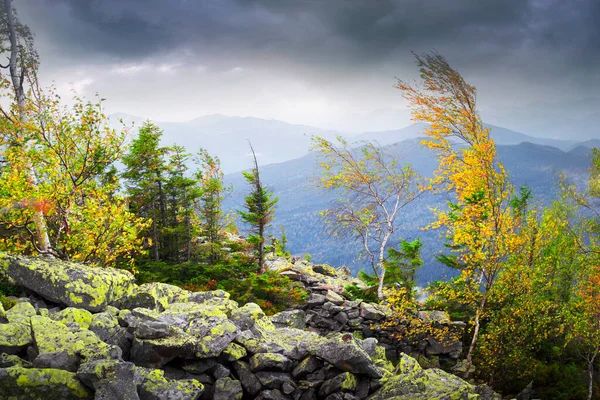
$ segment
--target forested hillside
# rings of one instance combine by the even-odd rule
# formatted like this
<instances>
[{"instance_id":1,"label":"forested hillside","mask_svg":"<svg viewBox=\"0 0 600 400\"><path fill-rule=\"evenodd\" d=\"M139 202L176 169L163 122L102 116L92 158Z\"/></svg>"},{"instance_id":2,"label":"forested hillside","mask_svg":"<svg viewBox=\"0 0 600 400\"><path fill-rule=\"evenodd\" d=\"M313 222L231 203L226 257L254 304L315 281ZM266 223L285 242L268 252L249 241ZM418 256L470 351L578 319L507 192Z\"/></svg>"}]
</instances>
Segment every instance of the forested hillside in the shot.
<instances>
[{"instance_id":1,"label":"forested hillside","mask_svg":"<svg viewBox=\"0 0 600 400\"><path fill-rule=\"evenodd\" d=\"M333 198L331 194L319 190L314 183L318 174L318 165L315 154L311 154L301 158L283 163L267 165L262 168L263 179L279 198L278 208L272 231L278 235L280 225L284 226L289 241L288 248L294 254L303 255L308 252L316 259L335 265L349 265L355 274L361 269L367 270L365 262L357 257L361 245L345 239L337 239L328 233L319 214ZM503 162L516 187L526 185L532 189L533 199L547 205L560 198L559 181L560 173L565 173L572 182L581 185L586 181L591 158L591 148L585 146L566 152L554 147L525 143L498 146L499 159ZM421 238L424 243L423 256L425 263L418 274L419 284L424 285L434 280L450 276L456 273L435 261L435 256L443 250L443 241L439 232L432 230L421 230L434 219L429 207L444 207L453 195L447 194L426 194L409 207L399 221L399 230L392 239L390 247L396 246L400 238L411 240ZM390 146L389 150L398 155L398 159L411 165L422 175L431 176L437 164L431 152L420 144L421 139L409 139ZM232 185L234 189L231 195L224 200L224 208L235 211L242 204L245 184L240 173L226 175L225 182Z\"/></svg>"}]
</instances>

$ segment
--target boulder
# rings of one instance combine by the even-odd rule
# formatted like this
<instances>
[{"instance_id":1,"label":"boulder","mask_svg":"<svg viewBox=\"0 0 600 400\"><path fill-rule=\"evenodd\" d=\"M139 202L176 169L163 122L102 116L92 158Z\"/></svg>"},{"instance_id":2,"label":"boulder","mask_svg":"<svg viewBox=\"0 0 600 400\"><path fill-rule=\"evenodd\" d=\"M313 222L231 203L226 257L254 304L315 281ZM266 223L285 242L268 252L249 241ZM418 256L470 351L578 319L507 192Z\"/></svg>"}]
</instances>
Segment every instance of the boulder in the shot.
<instances>
[{"instance_id":1,"label":"boulder","mask_svg":"<svg viewBox=\"0 0 600 400\"><path fill-rule=\"evenodd\" d=\"M250 367L246 362L238 361L233 364L236 373L245 391L254 397L261 389L261 384L257 377L251 372Z\"/></svg>"},{"instance_id":2,"label":"boulder","mask_svg":"<svg viewBox=\"0 0 600 400\"><path fill-rule=\"evenodd\" d=\"M271 315L271 320L275 327L280 328L290 328L303 329L307 326L304 321L306 315L303 310L289 310L287 311L283 311L272 316Z\"/></svg>"},{"instance_id":3,"label":"boulder","mask_svg":"<svg viewBox=\"0 0 600 400\"><path fill-rule=\"evenodd\" d=\"M6 316L6 312L1 302L0 304L0 323L7 323L8 321L7 317Z\"/></svg>"},{"instance_id":4,"label":"boulder","mask_svg":"<svg viewBox=\"0 0 600 400\"><path fill-rule=\"evenodd\" d=\"M275 353L258 353L250 358L250 365L252 372L256 372L261 371L267 369L269 370L285 372L290 370L292 366L292 361L288 358L281 354Z\"/></svg>"},{"instance_id":5,"label":"boulder","mask_svg":"<svg viewBox=\"0 0 600 400\"><path fill-rule=\"evenodd\" d=\"M140 400L135 380L135 367L133 363L116 360L98 360L83 364L77 371L77 377L87 386L95 391L96 397L101 399L128 400Z\"/></svg>"},{"instance_id":6,"label":"boulder","mask_svg":"<svg viewBox=\"0 0 600 400\"><path fill-rule=\"evenodd\" d=\"M24 360L19 357L15 355L11 355L3 352L0 356L0 368L5 368L9 367L18 366L26 368L31 368L32 366L31 362Z\"/></svg>"},{"instance_id":7,"label":"boulder","mask_svg":"<svg viewBox=\"0 0 600 400\"><path fill-rule=\"evenodd\" d=\"M339 393L348 391L352 392L356 389L357 383L356 377L352 374L348 372L345 372L323 382L319 390L319 396L325 397L333 393Z\"/></svg>"},{"instance_id":8,"label":"boulder","mask_svg":"<svg viewBox=\"0 0 600 400\"><path fill-rule=\"evenodd\" d=\"M292 265L286 258L282 257L278 257L276 258L267 258L267 260L265 260L264 265L267 269L274 271L279 271L288 269L292 267Z\"/></svg>"},{"instance_id":9,"label":"boulder","mask_svg":"<svg viewBox=\"0 0 600 400\"><path fill-rule=\"evenodd\" d=\"M317 358L313 356L309 356L303 360L294 368L292 372L292 376L297 380L302 380L305 376L314 372L323 366L323 362Z\"/></svg>"},{"instance_id":10,"label":"boulder","mask_svg":"<svg viewBox=\"0 0 600 400\"><path fill-rule=\"evenodd\" d=\"M227 377L216 380L214 387L214 391L213 400L241 400L243 395L243 391L241 383L238 381Z\"/></svg>"},{"instance_id":11,"label":"boulder","mask_svg":"<svg viewBox=\"0 0 600 400\"><path fill-rule=\"evenodd\" d=\"M67 325L70 323L77 323L81 329L89 329L92 319L92 313L86 310L73 307L69 307L50 316L54 320L60 322L65 325Z\"/></svg>"},{"instance_id":12,"label":"boulder","mask_svg":"<svg viewBox=\"0 0 600 400\"><path fill-rule=\"evenodd\" d=\"M173 380L165 378L164 371L156 369L154 370L143 368L135 367L136 381L139 382L138 387L139 396L141 400L161 400L165 399L174 400L194 400L199 398L204 390L204 385L195 379Z\"/></svg>"},{"instance_id":13,"label":"boulder","mask_svg":"<svg viewBox=\"0 0 600 400\"><path fill-rule=\"evenodd\" d=\"M326 361L343 371L359 374L364 374L372 378L382 378L382 372L375 365L373 361L352 334L338 334L329 339L315 350L312 354Z\"/></svg>"},{"instance_id":14,"label":"boulder","mask_svg":"<svg viewBox=\"0 0 600 400\"><path fill-rule=\"evenodd\" d=\"M456 376L439 369L429 369L425 370L420 367L417 361L403 354L398 367L399 374L388 378L381 388L368 399L371 400L426 399L436 400L477 398L477 388Z\"/></svg>"},{"instance_id":15,"label":"boulder","mask_svg":"<svg viewBox=\"0 0 600 400\"><path fill-rule=\"evenodd\" d=\"M62 370L53 369L24 368L15 366L8 368L0 368L0 393L4 398L27 399L62 400L89 399L91 395L87 388L79 381L74 373Z\"/></svg>"},{"instance_id":16,"label":"boulder","mask_svg":"<svg viewBox=\"0 0 600 400\"><path fill-rule=\"evenodd\" d=\"M1 254L0 265L17 284L26 288L53 302L84 309L94 312L102 311L110 304L130 293L134 287L134 277L130 272L112 268L93 268L83 265L64 261L22 257L14 257Z\"/></svg>"},{"instance_id":17,"label":"boulder","mask_svg":"<svg viewBox=\"0 0 600 400\"><path fill-rule=\"evenodd\" d=\"M360 306L360 316L366 320L371 320L378 321L386 317L385 313L379 309L378 309L376 305L369 303L363 302Z\"/></svg>"},{"instance_id":18,"label":"boulder","mask_svg":"<svg viewBox=\"0 0 600 400\"><path fill-rule=\"evenodd\" d=\"M340 305L344 303L345 299L341 296L335 292L331 290L328 290L325 296L326 300L327 301L332 303L336 305Z\"/></svg>"},{"instance_id":19,"label":"boulder","mask_svg":"<svg viewBox=\"0 0 600 400\"><path fill-rule=\"evenodd\" d=\"M146 367L159 367L178 357L194 357L202 358L219 356L238 335L238 329L233 323L223 316L212 316L203 318L195 317L183 329L172 325L168 326L168 336L147 339L135 336L131 352L131 360L137 364ZM164 315L160 313L159 320ZM145 322L141 325L149 323Z\"/></svg>"},{"instance_id":20,"label":"boulder","mask_svg":"<svg viewBox=\"0 0 600 400\"><path fill-rule=\"evenodd\" d=\"M136 287L128 294L114 303L115 306L122 309L131 309L141 307L159 311L163 311L169 304L183 302L187 302L190 295L190 292L173 285L163 283L156 282L152 283L147 283Z\"/></svg>"},{"instance_id":21,"label":"boulder","mask_svg":"<svg viewBox=\"0 0 600 400\"><path fill-rule=\"evenodd\" d=\"M6 324L0 324L0 352L11 354L16 354L27 348L33 341L30 325L25 323L8 323Z\"/></svg>"},{"instance_id":22,"label":"boulder","mask_svg":"<svg viewBox=\"0 0 600 400\"><path fill-rule=\"evenodd\" d=\"M255 374L259 380L262 386L271 389L276 389L280 390L285 382L293 382L291 375L287 373L282 372L264 371L260 371Z\"/></svg>"},{"instance_id":23,"label":"boulder","mask_svg":"<svg viewBox=\"0 0 600 400\"><path fill-rule=\"evenodd\" d=\"M219 357L226 362L233 362L238 360L247 356L247 352L245 348L237 343L231 342L223 351Z\"/></svg>"},{"instance_id":24,"label":"boulder","mask_svg":"<svg viewBox=\"0 0 600 400\"><path fill-rule=\"evenodd\" d=\"M10 309L6 313L6 317L9 323L23 323L28 324L31 316L37 315L36 311L32 304L28 302L18 302Z\"/></svg>"},{"instance_id":25,"label":"boulder","mask_svg":"<svg viewBox=\"0 0 600 400\"><path fill-rule=\"evenodd\" d=\"M326 264L321 264L319 265L313 265L312 269L313 269L314 272L322 274L327 276L331 276L332 277L336 275L336 269Z\"/></svg>"},{"instance_id":26,"label":"boulder","mask_svg":"<svg viewBox=\"0 0 600 400\"><path fill-rule=\"evenodd\" d=\"M88 330L78 330L72 333L67 326L43 316L35 316L31 318L31 330L33 334L34 344L39 357L43 359L47 360L53 356L60 357L62 369L69 370L77 369L80 358L89 361L99 359L120 359L122 355L122 351L119 347L107 344L102 341L92 332Z\"/></svg>"},{"instance_id":27,"label":"boulder","mask_svg":"<svg viewBox=\"0 0 600 400\"><path fill-rule=\"evenodd\" d=\"M110 345L117 345L122 351L123 357L128 358L130 353L131 346L131 342L133 338L132 334L125 328L119 325L118 319L112 314L107 311L101 313L93 314L89 329L92 332L102 341Z\"/></svg>"}]
</instances>

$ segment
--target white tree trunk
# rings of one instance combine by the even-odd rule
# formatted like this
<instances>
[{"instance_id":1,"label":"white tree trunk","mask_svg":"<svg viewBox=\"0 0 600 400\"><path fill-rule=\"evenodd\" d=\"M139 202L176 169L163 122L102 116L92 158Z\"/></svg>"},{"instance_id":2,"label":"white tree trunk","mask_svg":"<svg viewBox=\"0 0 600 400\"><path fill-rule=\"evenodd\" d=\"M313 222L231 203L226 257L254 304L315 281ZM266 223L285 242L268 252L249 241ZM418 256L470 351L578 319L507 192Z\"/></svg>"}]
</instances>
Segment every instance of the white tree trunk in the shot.
<instances>
[{"instance_id":1,"label":"white tree trunk","mask_svg":"<svg viewBox=\"0 0 600 400\"><path fill-rule=\"evenodd\" d=\"M12 11L11 0L4 0L4 8L6 13L11 47L11 52L9 64L9 68L19 112L19 118L21 123L25 124L27 121L27 115L25 111L25 101L24 90L22 84L22 80L17 71L17 59L18 47L14 19ZM39 251L44 255L51 256L51 246L46 223L44 214L40 209L34 213L34 222L36 230L36 238ZM37 188L38 182L34 168L30 165L26 165L28 176L28 180L31 185Z\"/></svg>"}]
</instances>

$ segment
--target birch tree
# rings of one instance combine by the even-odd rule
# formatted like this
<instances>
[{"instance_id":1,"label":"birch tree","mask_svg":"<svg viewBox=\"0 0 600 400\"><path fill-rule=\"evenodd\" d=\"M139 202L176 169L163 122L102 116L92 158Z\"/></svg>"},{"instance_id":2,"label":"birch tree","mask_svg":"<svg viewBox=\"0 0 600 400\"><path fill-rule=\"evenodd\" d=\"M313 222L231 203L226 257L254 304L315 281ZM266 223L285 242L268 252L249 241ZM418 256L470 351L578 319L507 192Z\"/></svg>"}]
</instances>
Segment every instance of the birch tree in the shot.
<instances>
[{"instance_id":1,"label":"birch tree","mask_svg":"<svg viewBox=\"0 0 600 400\"><path fill-rule=\"evenodd\" d=\"M352 149L347 141L339 137L336 144L318 136L313 138L312 150L318 153L321 174L318 180L318 187L337 193L337 199L331 204L331 208L320 212L333 235L350 237L360 242L371 267L379 282L377 292L380 301L384 298L383 288L386 271L385 265L386 259L385 250L401 216L402 210L422 193L417 173L407 164L402 164L392 155L370 143L363 143L361 148Z\"/></svg>"}]
</instances>

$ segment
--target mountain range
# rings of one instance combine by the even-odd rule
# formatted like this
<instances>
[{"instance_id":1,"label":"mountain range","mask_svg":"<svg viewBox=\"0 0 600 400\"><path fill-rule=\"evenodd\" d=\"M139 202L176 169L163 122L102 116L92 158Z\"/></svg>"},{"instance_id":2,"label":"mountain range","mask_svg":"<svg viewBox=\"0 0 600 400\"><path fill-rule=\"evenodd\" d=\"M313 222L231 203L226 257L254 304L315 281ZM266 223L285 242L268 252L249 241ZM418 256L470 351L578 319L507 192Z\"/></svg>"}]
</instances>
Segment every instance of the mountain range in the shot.
<instances>
[{"instance_id":1,"label":"mountain range","mask_svg":"<svg viewBox=\"0 0 600 400\"><path fill-rule=\"evenodd\" d=\"M373 141L385 146L407 139L413 139L423 135L425 124L416 124L397 130L370 132L355 134L322 129L311 126L292 124L281 121L247 117L228 116L216 114L203 116L186 122L155 122L163 131L163 141L164 145L181 144L194 153L202 147L220 158L223 170L228 173L244 170L251 165L251 160L248 142L251 142L257 154L260 165L279 163L304 156L309 152L311 136L318 135L330 140L337 136L341 136L351 141ZM536 137L492 125L488 125L497 144L502 145L518 144L524 142L552 146L568 151L580 144L589 147L597 146L600 140L594 139L581 143L571 140L561 140ZM111 124L116 127L121 119L128 126L133 125L133 133L143 122L145 118L120 113L110 115Z\"/></svg>"},{"instance_id":2,"label":"mountain range","mask_svg":"<svg viewBox=\"0 0 600 400\"><path fill-rule=\"evenodd\" d=\"M316 261L338 266L346 263L355 273L360 269L366 269L365 262L357 257L360 247L348 238L341 240L329 236L318 213L332 200L332 195L318 190L313 183L318 173L315 155L309 152L311 135L320 135L330 140L340 135L351 142L369 141L377 143L398 156L402 161L411 164L422 176L431 176L436 164L433 154L420 144L425 124L415 124L398 130L367 132L352 134L287 123L281 121L247 117L232 117L221 115L208 115L186 122L156 122L164 131L163 142L166 146L175 143L185 146L191 153L202 147L220 158L226 177L226 183L232 185L233 193L225 200L225 208L231 212L242 207L244 193L248 189L240 171L249 168L252 162L248 144L249 140L256 151L261 170L262 180L271 188L279 199L278 208L272 230L276 237L280 235L280 226L284 226L289 241L288 248L296 255L310 253ZM593 139L582 142L537 137L492 125L488 125L496 142L500 159L505 165L515 186L528 185L532 189L535 200L547 205L558 196L558 173L563 172L576 183L581 185L585 182L590 164L590 148L600 147L600 139ZM431 207L443 207L452 198L447 195L425 195L405 210L400 219L400 228L390 245L397 245L400 238L411 239L419 237L424 241L423 256L425 263L418 276L420 284L452 275L455 271L448 270L435 262L435 257L444 247L439 232L422 230L432 219ZM112 124L121 119L126 125L141 126L143 118L122 114L114 114L110 116Z\"/></svg>"}]
</instances>

